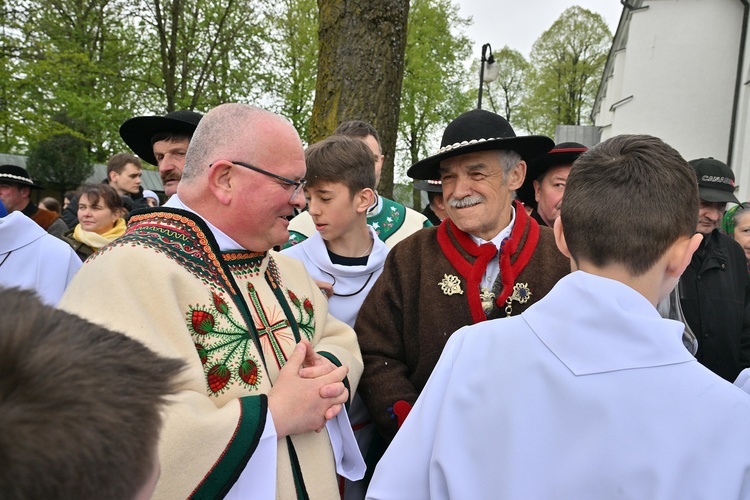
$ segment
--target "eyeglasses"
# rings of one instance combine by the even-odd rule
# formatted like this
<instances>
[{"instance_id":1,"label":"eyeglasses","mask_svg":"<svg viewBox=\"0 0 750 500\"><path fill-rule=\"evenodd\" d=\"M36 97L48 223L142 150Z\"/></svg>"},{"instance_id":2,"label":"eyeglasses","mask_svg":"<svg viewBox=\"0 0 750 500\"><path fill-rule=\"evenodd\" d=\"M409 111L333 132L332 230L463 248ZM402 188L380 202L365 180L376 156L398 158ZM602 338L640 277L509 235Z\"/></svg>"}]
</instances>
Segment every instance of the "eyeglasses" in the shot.
<instances>
[{"instance_id":1,"label":"eyeglasses","mask_svg":"<svg viewBox=\"0 0 750 500\"><path fill-rule=\"evenodd\" d=\"M296 181L283 177L247 163L236 161L230 161L234 164L244 167L262 174L276 179L286 184L295 187L289 201L292 202L304 188L307 182L306 179L301 179L300 181Z\"/></svg>"}]
</instances>

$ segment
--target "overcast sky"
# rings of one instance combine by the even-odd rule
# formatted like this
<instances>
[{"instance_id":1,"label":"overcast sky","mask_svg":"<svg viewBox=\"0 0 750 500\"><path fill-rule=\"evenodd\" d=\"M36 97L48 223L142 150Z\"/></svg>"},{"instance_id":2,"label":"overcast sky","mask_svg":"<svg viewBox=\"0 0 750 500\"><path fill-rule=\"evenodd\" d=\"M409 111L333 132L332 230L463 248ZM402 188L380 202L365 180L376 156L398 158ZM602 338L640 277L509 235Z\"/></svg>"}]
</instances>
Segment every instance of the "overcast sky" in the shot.
<instances>
[{"instance_id":1,"label":"overcast sky","mask_svg":"<svg viewBox=\"0 0 750 500\"><path fill-rule=\"evenodd\" d=\"M481 55L481 46L486 43L490 43L494 51L498 51L506 45L519 51L528 58L533 44L540 35L550 27L566 8L577 5L602 15L614 35L623 8L619 0L453 0L459 5L461 18L471 17L474 23L465 31L474 43L472 58L478 59Z\"/></svg>"}]
</instances>

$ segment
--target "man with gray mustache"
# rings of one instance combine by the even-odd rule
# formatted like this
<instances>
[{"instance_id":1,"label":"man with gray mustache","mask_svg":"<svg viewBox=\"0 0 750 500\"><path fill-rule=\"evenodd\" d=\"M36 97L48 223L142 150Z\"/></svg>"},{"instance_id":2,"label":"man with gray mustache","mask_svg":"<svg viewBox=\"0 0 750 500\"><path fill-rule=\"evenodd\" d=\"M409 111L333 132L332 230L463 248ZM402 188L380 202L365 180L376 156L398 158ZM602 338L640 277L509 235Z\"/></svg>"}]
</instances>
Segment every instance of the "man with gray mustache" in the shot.
<instances>
[{"instance_id":1,"label":"man with gray mustache","mask_svg":"<svg viewBox=\"0 0 750 500\"><path fill-rule=\"evenodd\" d=\"M383 272L363 304L355 325L365 365L360 391L370 413L386 443L392 439L426 383L449 337L459 328L489 319L519 314L545 295L559 279L570 272L569 262L556 248L552 229L540 226L514 198L514 193L524 182L527 162L548 152L555 145L551 139L541 136L517 137L511 126L503 117L485 110L472 110L456 118L445 129L440 149L436 154L418 162L409 169L408 175L414 179L441 180L448 218L438 227L422 229L394 247L387 258Z\"/></svg>"}]
</instances>

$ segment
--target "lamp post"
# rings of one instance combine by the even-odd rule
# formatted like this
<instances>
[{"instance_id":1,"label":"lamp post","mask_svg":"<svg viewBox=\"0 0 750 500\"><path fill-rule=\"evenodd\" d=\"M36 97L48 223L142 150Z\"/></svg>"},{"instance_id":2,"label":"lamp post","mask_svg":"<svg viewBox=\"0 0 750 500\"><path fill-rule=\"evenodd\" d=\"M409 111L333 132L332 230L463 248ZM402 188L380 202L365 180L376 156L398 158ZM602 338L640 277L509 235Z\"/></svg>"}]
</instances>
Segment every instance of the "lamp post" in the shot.
<instances>
[{"instance_id":1,"label":"lamp post","mask_svg":"<svg viewBox=\"0 0 750 500\"><path fill-rule=\"evenodd\" d=\"M496 62L492 53L491 46L488 42L482 46L480 70L480 78L478 96L478 102L477 109L481 109L482 105L482 96L484 83L489 83L496 80L499 74L499 67ZM489 51L489 56L486 55Z\"/></svg>"}]
</instances>

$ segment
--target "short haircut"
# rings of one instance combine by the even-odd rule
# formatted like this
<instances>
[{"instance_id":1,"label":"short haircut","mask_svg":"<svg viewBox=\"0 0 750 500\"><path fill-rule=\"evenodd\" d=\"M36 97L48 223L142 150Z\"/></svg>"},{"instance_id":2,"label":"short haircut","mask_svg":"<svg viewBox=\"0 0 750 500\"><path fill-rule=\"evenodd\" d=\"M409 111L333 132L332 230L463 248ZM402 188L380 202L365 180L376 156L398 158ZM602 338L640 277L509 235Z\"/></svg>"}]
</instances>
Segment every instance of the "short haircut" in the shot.
<instances>
[{"instance_id":1,"label":"short haircut","mask_svg":"<svg viewBox=\"0 0 750 500\"><path fill-rule=\"evenodd\" d=\"M520 154L514 151L510 150L501 150L503 149L497 151L499 159L502 169L502 178L504 182L507 180L508 175L514 167L515 168L522 159Z\"/></svg>"},{"instance_id":2,"label":"short haircut","mask_svg":"<svg viewBox=\"0 0 750 500\"><path fill-rule=\"evenodd\" d=\"M43 204L46 209L58 214L62 213L61 212L61 206L59 201L52 197L46 197L42 199L41 198L40 203Z\"/></svg>"},{"instance_id":3,"label":"short haircut","mask_svg":"<svg viewBox=\"0 0 750 500\"><path fill-rule=\"evenodd\" d=\"M140 159L134 155L129 153L117 153L110 158L107 164L107 175L108 179L111 172L115 172L121 174L127 164L134 164L140 169L142 169L142 164Z\"/></svg>"},{"instance_id":4,"label":"short haircut","mask_svg":"<svg viewBox=\"0 0 750 500\"><path fill-rule=\"evenodd\" d=\"M0 338L0 498L104 498L133 499L151 477L162 420L162 409L168 395L175 393L179 375L183 369L182 361L161 357L136 340L93 324L79 317L42 304L32 292L15 289L0 290L0 314L3 318Z\"/></svg>"},{"instance_id":5,"label":"short haircut","mask_svg":"<svg viewBox=\"0 0 750 500\"><path fill-rule=\"evenodd\" d=\"M323 183L341 183L347 186L352 197L358 192L366 188L375 189L375 173L373 167L375 159L373 154L369 147L361 140L344 136L332 136L308 147L305 152L305 160L307 168L306 178L308 187L314 187Z\"/></svg>"},{"instance_id":6,"label":"short haircut","mask_svg":"<svg viewBox=\"0 0 750 500\"><path fill-rule=\"evenodd\" d=\"M658 138L646 135L619 135L599 144L581 155L574 163L567 181L561 208L561 216L566 243L574 261L585 260L599 267L611 264L621 264L635 277L645 274L680 237L689 237L696 233L699 205L697 182L694 171L677 151Z\"/></svg>"},{"instance_id":7,"label":"short haircut","mask_svg":"<svg viewBox=\"0 0 750 500\"><path fill-rule=\"evenodd\" d=\"M64 198L70 201L76 196L76 191L66 191L64 194Z\"/></svg>"},{"instance_id":8,"label":"short haircut","mask_svg":"<svg viewBox=\"0 0 750 500\"><path fill-rule=\"evenodd\" d=\"M125 207L121 197L114 188L106 184L100 183L95 184L83 184L77 192L79 202L82 195L86 195L90 204L95 204L101 200L103 204L112 211L124 211Z\"/></svg>"},{"instance_id":9,"label":"short haircut","mask_svg":"<svg viewBox=\"0 0 750 500\"><path fill-rule=\"evenodd\" d=\"M333 133L333 135L338 135L363 139L371 135L376 140L379 149L382 155L382 147L377 130L370 124L361 120L349 120L341 123Z\"/></svg>"},{"instance_id":10,"label":"short haircut","mask_svg":"<svg viewBox=\"0 0 750 500\"><path fill-rule=\"evenodd\" d=\"M263 153L263 145L254 139L263 133L268 124L275 121L293 129L291 123L283 117L254 106L238 103L225 103L212 109L201 119L190 142L186 157L186 163L181 182L188 184L193 182L209 171L209 165L218 159L235 160L243 159L253 163L256 157Z\"/></svg>"}]
</instances>

